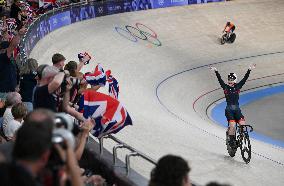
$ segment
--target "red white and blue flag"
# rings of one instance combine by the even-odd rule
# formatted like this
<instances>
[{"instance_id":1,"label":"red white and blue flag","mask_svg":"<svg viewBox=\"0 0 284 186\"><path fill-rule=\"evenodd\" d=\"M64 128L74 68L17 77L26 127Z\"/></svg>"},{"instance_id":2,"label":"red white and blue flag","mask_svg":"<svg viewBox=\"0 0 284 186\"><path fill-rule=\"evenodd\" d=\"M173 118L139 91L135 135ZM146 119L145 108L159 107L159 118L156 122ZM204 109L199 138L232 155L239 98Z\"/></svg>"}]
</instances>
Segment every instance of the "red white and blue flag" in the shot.
<instances>
[{"instance_id":1,"label":"red white and blue flag","mask_svg":"<svg viewBox=\"0 0 284 186\"><path fill-rule=\"evenodd\" d=\"M83 94L79 103L79 111L83 112L84 117L87 118L91 117L91 118L95 119L96 124L92 131L92 134L97 137L101 137L105 135L119 132L123 128L128 125L132 125L132 120L130 116L124 106L117 100L105 94L96 91L91 89L87 89Z\"/></svg>"},{"instance_id":2,"label":"red white and blue flag","mask_svg":"<svg viewBox=\"0 0 284 186\"><path fill-rule=\"evenodd\" d=\"M94 86L98 85L103 86L105 86L106 81L106 77L104 73L100 71L96 71L93 73L89 73L84 75L84 79L88 82L87 83Z\"/></svg>"},{"instance_id":3,"label":"red white and blue flag","mask_svg":"<svg viewBox=\"0 0 284 186\"><path fill-rule=\"evenodd\" d=\"M119 91L119 87L118 82L114 77L110 75L110 77L109 75L107 81L109 85L109 89L108 91L110 96L116 99L118 99Z\"/></svg>"},{"instance_id":4,"label":"red white and blue flag","mask_svg":"<svg viewBox=\"0 0 284 186\"><path fill-rule=\"evenodd\" d=\"M95 68L95 72L99 71L103 73L104 73L104 70L101 64L99 63L98 63Z\"/></svg>"}]
</instances>

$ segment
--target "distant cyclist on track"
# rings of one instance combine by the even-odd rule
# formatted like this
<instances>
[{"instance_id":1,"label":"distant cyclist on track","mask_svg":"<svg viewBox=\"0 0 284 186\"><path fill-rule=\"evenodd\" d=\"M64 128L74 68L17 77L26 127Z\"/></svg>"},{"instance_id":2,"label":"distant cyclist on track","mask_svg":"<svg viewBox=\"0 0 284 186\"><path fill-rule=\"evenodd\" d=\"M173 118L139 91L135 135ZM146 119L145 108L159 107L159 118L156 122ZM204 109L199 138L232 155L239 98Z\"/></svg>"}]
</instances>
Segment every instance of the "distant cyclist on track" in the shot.
<instances>
[{"instance_id":1,"label":"distant cyclist on track","mask_svg":"<svg viewBox=\"0 0 284 186\"><path fill-rule=\"evenodd\" d=\"M226 32L228 37L229 38L232 33L233 33L235 29L235 25L231 22L227 22L224 28L223 33Z\"/></svg>"},{"instance_id":2,"label":"distant cyclist on track","mask_svg":"<svg viewBox=\"0 0 284 186\"><path fill-rule=\"evenodd\" d=\"M237 123L241 125L245 125L245 120L243 115L239 106L239 96L240 90L243 86L247 80L250 74L251 70L255 68L257 66L254 64L250 66L245 75L243 79L238 83L237 82L237 75L234 73L230 73L228 76L228 84L227 84L222 80L221 76L218 71L216 67L210 67L211 70L215 72L218 80L222 88L223 88L227 104L225 111L225 115L229 124L228 132L229 136L229 140L230 146L234 146L235 140L235 124Z\"/></svg>"}]
</instances>

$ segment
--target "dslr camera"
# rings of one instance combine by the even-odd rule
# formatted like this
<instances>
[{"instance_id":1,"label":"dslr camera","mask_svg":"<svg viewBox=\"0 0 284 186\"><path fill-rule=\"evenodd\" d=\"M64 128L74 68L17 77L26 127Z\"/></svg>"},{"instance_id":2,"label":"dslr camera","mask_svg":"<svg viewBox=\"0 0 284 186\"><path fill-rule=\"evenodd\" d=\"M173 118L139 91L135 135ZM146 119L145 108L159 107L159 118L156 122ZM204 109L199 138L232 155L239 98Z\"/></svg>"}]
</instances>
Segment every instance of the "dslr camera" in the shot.
<instances>
[{"instance_id":1,"label":"dslr camera","mask_svg":"<svg viewBox=\"0 0 284 186\"><path fill-rule=\"evenodd\" d=\"M47 167L55 171L62 167L65 163L63 159L60 156L56 148L55 149L55 144L59 144L62 148L66 150L67 146L66 142L73 150L75 147L75 138L72 132L72 131L74 127L74 119L70 116L64 113L56 113L55 116L55 122L54 120L55 125L53 130L52 139L52 144L50 157L48 162Z\"/></svg>"}]
</instances>

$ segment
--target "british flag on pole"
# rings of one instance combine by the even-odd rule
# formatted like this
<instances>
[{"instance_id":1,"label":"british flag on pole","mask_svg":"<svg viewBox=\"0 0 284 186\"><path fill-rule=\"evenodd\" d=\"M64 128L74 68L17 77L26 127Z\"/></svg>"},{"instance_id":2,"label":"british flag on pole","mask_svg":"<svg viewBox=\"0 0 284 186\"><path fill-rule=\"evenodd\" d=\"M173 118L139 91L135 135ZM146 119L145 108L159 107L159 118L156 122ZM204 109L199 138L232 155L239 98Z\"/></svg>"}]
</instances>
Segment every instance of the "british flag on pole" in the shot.
<instances>
[{"instance_id":1,"label":"british flag on pole","mask_svg":"<svg viewBox=\"0 0 284 186\"><path fill-rule=\"evenodd\" d=\"M130 116L124 106L117 100L105 94L96 91L92 89L88 89L84 92L79 104L80 106L79 111L80 109L86 119L90 117L95 119L96 124L93 129L92 134L97 137L101 137L105 135L119 132L123 128L128 125L132 125L132 120Z\"/></svg>"}]
</instances>

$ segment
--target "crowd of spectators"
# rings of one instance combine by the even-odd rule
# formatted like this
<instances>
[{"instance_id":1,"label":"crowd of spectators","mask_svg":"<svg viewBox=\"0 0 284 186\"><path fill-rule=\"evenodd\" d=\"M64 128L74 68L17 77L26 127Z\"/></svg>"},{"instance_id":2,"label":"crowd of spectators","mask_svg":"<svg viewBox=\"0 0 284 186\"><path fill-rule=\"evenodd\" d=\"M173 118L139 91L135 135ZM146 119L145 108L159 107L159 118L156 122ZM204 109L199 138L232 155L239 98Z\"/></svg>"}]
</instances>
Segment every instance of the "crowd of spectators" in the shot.
<instances>
[{"instance_id":1,"label":"crowd of spectators","mask_svg":"<svg viewBox=\"0 0 284 186\"><path fill-rule=\"evenodd\" d=\"M73 185L77 186L84 185L94 185L98 186L109 185L128 185L128 183L114 178L114 173L92 153L86 147L89 133L99 129L99 136L103 136L105 129L98 128L98 120L85 117L84 109L79 109L82 95L95 93L108 81L109 87L109 97L99 94L100 98L110 101L114 105L119 105L118 97L119 89L118 82L108 69L105 73L99 63L94 71L83 74L80 69L89 63L90 57L87 53L80 53L78 62L70 61L65 65L66 59L61 53L54 54L51 58L50 64L39 65L35 59L29 59L24 63L17 61L18 46L22 37L26 32L28 26L40 11L35 10L35 2L26 2L16 0L12 1L1 1L0 16L1 14L0 31L0 111L0 185L13 185L30 186L37 185L54 186ZM172 155L168 155L161 158L152 172L149 186L191 186L189 177L190 168L183 158ZM101 122L110 126L120 126L104 117L100 117ZM220 185L211 182L208 186ZM112 132L120 130L109 130ZM86 158L92 156L92 159Z\"/></svg>"}]
</instances>

